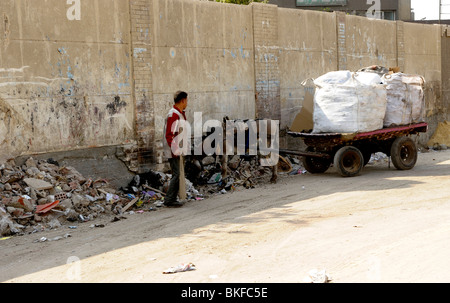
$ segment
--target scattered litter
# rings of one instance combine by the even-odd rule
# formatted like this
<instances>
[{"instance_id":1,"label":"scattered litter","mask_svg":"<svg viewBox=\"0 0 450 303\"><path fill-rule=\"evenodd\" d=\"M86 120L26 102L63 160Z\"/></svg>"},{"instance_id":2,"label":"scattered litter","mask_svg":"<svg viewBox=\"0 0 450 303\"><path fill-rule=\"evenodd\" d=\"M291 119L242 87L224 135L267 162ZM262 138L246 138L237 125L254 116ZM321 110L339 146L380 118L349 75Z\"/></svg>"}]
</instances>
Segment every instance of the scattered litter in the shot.
<instances>
[{"instance_id":1,"label":"scattered litter","mask_svg":"<svg viewBox=\"0 0 450 303\"><path fill-rule=\"evenodd\" d=\"M89 195L85 195L86 198L91 202L93 202L97 200L97 199Z\"/></svg>"},{"instance_id":2,"label":"scattered litter","mask_svg":"<svg viewBox=\"0 0 450 303\"><path fill-rule=\"evenodd\" d=\"M219 183L222 179L221 173L217 172L219 173L216 173L209 179L208 184L215 184Z\"/></svg>"},{"instance_id":3,"label":"scattered litter","mask_svg":"<svg viewBox=\"0 0 450 303\"><path fill-rule=\"evenodd\" d=\"M78 214L80 215L78 216L80 221L82 222L86 222L87 220L82 214Z\"/></svg>"},{"instance_id":4,"label":"scattered litter","mask_svg":"<svg viewBox=\"0 0 450 303\"><path fill-rule=\"evenodd\" d=\"M49 239L45 237L41 237L41 238L34 241L32 241L36 243L41 242L47 242L56 241L67 238L71 237L71 235L67 233L63 236L58 236L51 239Z\"/></svg>"},{"instance_id":5,"label":"scattered litter","mask_svg":"<svg viewBox=\"0 0 450 303\"><path fill-rule=\"evenodd\" d=\"M123 219L128 219L126 217L122 216L115 216L111 221L111 222L115 222L119 221Z\"/></svg>"},{"instance_id":6,"label":"scattered litter","mask_svg":"<svg viewBox=\"0 0 450 303\"><path fill-rule=\"evenodd\" d=\"M172 267L168 268L167 270L163 271L163 274L171 274L181 272L191 271L196 269L195 265L191 263L186 263L188 264L182 264Z\"/></svg>"},{"instance_id":7,"label":"scattered litter","mask_svg":"<svg viewBox=\"0 0 450 303\"><path fill-rule=\"evenodd\" d=\"M106 226L103 224L93 224L89 226L91 227L89 228L94 228L98 227L102 228Z\"/></svg>"},{"instance_id":8,"label":"scattered litter","mask_svg":"<svg viewBox=\"0 0 450 303\"><path fill-rule=\"evenodd\" d=\"M330 276L326 273L326 270L312 269L314 270L312 270L308 272L308 276L304 279L304 282L309 283L327 283L331 281L332 280Z\"/></svg>"},{"instance_id":9,"label":"scattered litter","mask_svg":"<svg viewBox=\"0 0 450 303\"><path fill-rule=\"evenodd\" d=\"M132 201L127 204L122 210L122 212L125 212L129 208L135 204L139 199L139 198L134 197Z\"/></svg>"},{"instance_id":10,"label":"scattered litter","mask_svg":"<svg viewBox=\"0 0 450 303\"><path fill-rule=\"evenodd\" d=\"M150 198L154 196L155 196L156 193L153 191L146 191L148 192L143 191L142 193L145 195L149 196Z\"/></svg>"},{"instance_id":11,"label":"scattered litter","mask_svg":"<svg viewBox=\"0 0 450 303\"><path fill-rule=\"evenodd\" d=\"M289 175L302 175L307 173L307 172L302 166L298 164L294 164L292 169L289 173Z\"/></svg>"},{"instance_id":12,"label":"scattered litter","mask_svg":"<svg viewBox=\"0 0 450 303\"><path fill-rule=\"evenodd\" d=\"M163 206L164 202L162 201L158 201L154 203L156 207L160 207Z\"/></svg>"},{"instance_id":13,"label":"scattered litter","mask_svg":"<svg viewBox=\"0 0 450 303\"><path fill-rule=\"evenodd\" d=\"M372 164L382 162L387 162L389 157L385 154L381 152L377 152L377 153L372 154L370 159L368 163L368 164Z\"/></svg>"},{"instance_id":14,"label":"scattered litter","mask_svg":"<svg viewBox=\"0 0 450 303\"><path fill-rule=\"evenodd\" d=\"M151 171L133 176L127 186L122 188L115 188L104 178L97 179L84 176L72 166L62 166L52 159L44 160L36 160L30 157L23 165L18 165L11 159L4 163L0 163L0 237L29 234L62 227L73 229L77 228L76 224L90 222L103 215L111 215L111 223L124 219L123 214L139 214L149 211L155 211L163 206L165 194L172 177L169 173ZM186 197L188 201L202 201L215 195L227 194L243 188L254 188L256 184L268 183L272 175L272 168L261 166L258 156L241 156L235 155L225 162L210 156L203 159L187 156L185 169L186 177ZM283 158L290 163L294 163L293 170L297 175L305 171L297 158L288 155ZM228 165L227 169L223 169L224 162ZM226 176L221 175L226 170Z\"/></svg>"},{"instance_id":15,"label":"scattered litter","mask_svg":"<svg viewBox=\"0 0 450 303\"><path fill-rule=\"evenodd\" d=\"M46 237L41 237L40 239L33 241L36 242L44 242L48 240Z\"/></svg>"}]
</instances>

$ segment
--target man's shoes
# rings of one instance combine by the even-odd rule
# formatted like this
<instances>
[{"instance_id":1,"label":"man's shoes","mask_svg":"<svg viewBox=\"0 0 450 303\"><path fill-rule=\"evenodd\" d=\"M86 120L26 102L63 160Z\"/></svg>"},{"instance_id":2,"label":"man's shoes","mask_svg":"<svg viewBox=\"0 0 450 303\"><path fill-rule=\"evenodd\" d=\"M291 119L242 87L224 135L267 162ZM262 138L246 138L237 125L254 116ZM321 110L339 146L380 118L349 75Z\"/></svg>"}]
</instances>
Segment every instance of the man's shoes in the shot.
<instances>
[{"instance_id":1,"label":"man's shoes","mask_svg":"<svg viewBox=\"0 0 450 303\"><path fill-rule=\"evenodd\" d=\"M164 202L164 205L168 207L181 207L185 204L184 203L179 201L176 201L172 202Z\"/></svg>"}]
</instances>

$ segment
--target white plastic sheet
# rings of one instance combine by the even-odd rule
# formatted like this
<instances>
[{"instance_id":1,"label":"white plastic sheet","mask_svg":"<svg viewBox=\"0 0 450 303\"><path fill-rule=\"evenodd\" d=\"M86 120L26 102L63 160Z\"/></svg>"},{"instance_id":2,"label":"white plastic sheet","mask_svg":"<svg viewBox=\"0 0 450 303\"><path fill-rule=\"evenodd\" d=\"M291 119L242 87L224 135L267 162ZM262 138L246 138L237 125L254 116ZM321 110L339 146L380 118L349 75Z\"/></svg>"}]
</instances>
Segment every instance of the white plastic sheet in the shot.
<instances>
[{"instance_id":1,"label":"white plastic sheet","mask_svg":"<svg viewBox=\"0 0 450 303\"><path fill-rule=\"evenodd\" d=\"M384 75L383 80L387 85L387 108L384 125L386 127L410 124L424 122L425 101L423 88L425 81L423 77L418 75L411 75L400 73L396 73L391 75Z\"/></svg>"},{"instance_id":2,"label":"white plastic sheet","mask_svg":"<svg viewBox=\"0 0 450 303\"><path fill-rule=\"evenodd\" d=\"M386 88L379 74L366 72L335 71L326 74L316 79L314 83L316 87L316 91L314 99L314 133L345 133L368 132L383 128L383 124L386 112L387 98Z\"/></svg>"}]
</instances>

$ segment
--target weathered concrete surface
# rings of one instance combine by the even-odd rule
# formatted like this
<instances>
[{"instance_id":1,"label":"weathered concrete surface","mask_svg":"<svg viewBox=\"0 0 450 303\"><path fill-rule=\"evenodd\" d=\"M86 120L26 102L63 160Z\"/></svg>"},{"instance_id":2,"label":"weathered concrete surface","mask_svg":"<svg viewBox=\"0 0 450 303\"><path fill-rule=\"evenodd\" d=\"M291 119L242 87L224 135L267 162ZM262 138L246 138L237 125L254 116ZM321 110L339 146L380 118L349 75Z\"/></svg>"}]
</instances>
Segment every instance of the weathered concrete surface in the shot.
<instances>
[{"instance_id":1,"label":"weathered concrete surface","mask_svg":"<svg viewBox=\"0 0 450 303\"><path fill-rule=\"evenodd\" d=\"M281 91L280 95L281 111L281 119L280 128L290 127L297 114L301 110L305 94L305 88L301 83L307 79L316 78L329 71L337 69L337 59L336 24L336 15L304 10L282 9L278 9L279 31L278 38L279 51L280 81Z\"/></svg>"},{"instance_id":2,"label":"weathered concrete surface","mask_svg":"<svg viewBox=\"0 0 450 303\"><path fill-rule=\"evenodd\" d=\"M153 18L154 22L152 47L153 53L153 94L155 110L155 136L159 150L161 145L163 126L168 110L173 106L173 93L179 90L186 90L189 94L189 103L187 111L188 120L193 122L194 112L203 112L203 121L214 119L221 121L225 115L235 119L255 117L254 66L252 11L251 6L245 6L184 0L154 0L153 5Z\"/></svg>"},{"instance_id":3,"label":"weathered concrete surface","mask_svg":"<svg viewBox=\"0 0 450 303\"><path fill-rule=\"evenodd\" d=\"M442 96L442 59L442 55L449 56L449 54L441 54L441 27L438 25L431 25L425 26L422 24L404 23L404 73L419 74L424 76L426 81L425 87L426 115L426 119L430 126L430 131L426 134L422 136L420 142L426 144L436 130L438 122L442 122L446 111Z\"/></svg>"},{"instance_id":4,"label":"weathered concrete surface","mask_svg":"<svg viewBox=\"0 0 450 303\"><path fill-rule=\"evenodd\" d=\"M442 73L442 89L443 107L446 112L445 113L446 118L441 120L450 121L450 54L450 26L443 26L442 31L441 49L442 59L441 63L442 63L441 71Z\"/></svg>"},{"instance_id":5,"label":"weathered concrete surface","mask_svg":"<svg viewBox=\"0 0 450 303\"><path fill-rule=\"evenodd\" d=\"M100 178L104 179L117 188L126 187L135 175L130 171L129 167L135 167L135 163L129 163L137 160L136 159L128 159L129 157L133 158L135 151L129 146L112 146L93 148L72 150L63 152L46 153L32 156L36 160L46 160L51 159L57 162L61 166L72 166L84 176L91 179L96 180ZM21 167L30 156L20 156L15 159L15 163Z\"/></svg>"},{"instance_id":6,"label":"weathered concrete surface","mask_svg":"<svg viewBox=\"0 0 450 303\"><path fill-rule=\"evenodd\" d=\"M426 79L427 117L431 137L438 122L448 119L448 50L448 37L440 26L367 19L343 14L287 9L259 3L246 6L191 0L77 0L70 4L57 0L5 0L0 3L0 15L3 20L0 27L0 159L24 155L129 144L136 144L139 165L149 162L161 163L162 132L165 115L171 106L174 92L181 89L189 92L188 120L193 121L193 112L202 112L204 121L211 119L268 118L279 119L282 129L289 127L303 104L306 89L301 86L302 81L339 69L354 70L374 64L390 67L399 66L404 72L424 75Z\"/></svg>"},{"instance_id":7,"label":"weathered concrete surface","mask_svg":"<svg viewBox=\"0 0 450 303\"><path fill-rule=\"evenodd\" d=\"M378 65L388 67L393 67L397 66L396 23L390 21L370 19L362 17L350 16L346 16L346 42L347 50L346 54L347 62L347 69L354 71L372 65Z\"/></svg>"},{"instance_id":8,"label":"weathered concrete surface","mask_svg":"<svg viewBox=\"0 0 450 303\"><path fill-rule=\"evenodd\" d=\"M0 53L0 115L1 157L30 153L68 150L82 147L120 144L133 139L133 102L130 97L129 32L128 4L124 1L116 0L81 1L81 20L68 20L67 13L72 6L58 0L40 1L26 0L21 1L7 0L0 3L4 28Z\"/></svg>"}]
</instances>

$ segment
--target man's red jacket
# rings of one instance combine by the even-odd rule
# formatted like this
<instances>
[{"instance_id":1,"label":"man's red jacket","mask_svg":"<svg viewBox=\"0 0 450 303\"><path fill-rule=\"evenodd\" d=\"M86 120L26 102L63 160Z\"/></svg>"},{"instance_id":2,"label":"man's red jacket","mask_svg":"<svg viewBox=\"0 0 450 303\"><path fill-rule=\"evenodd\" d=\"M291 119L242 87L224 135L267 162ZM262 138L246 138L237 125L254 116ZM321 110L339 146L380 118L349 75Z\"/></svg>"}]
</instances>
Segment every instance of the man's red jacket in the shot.
<instances>
[{"instance_id":1,"label":"man's red jacket","mask_svg":"<svg viewBox=\"0 0 450 303\"><path fill-rule=\"evenodd\" d=\"M169 112L166 119L164 130L165 139L164 150L165 157L169 159L172 158L178 158L178 156L173 154L171 147L174 142L174 138L178 136L179 132L179 126L178 124L179 120L186 120L186 115L184 111L180 111L175 105Z\"/></svg>"}]
</instances>

